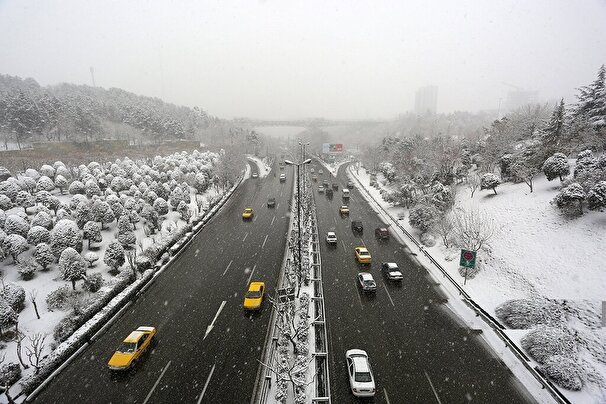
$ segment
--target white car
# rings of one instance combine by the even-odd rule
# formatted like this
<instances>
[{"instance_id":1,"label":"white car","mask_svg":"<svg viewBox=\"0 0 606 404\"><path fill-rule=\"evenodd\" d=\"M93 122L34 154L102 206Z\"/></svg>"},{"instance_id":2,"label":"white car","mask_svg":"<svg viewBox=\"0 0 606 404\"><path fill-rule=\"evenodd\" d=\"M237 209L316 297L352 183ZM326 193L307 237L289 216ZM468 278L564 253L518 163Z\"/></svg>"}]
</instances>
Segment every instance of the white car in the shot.
<instances>
[{"instance_id":1,"label":"white car","mask_svg":"<svg viewBox=\"0 0 606 404\"><path fill-rule=\"evenodd\" d=\"M318 172L321 176L323 174L323 170L321 169L320 168Z\"/></svg>"},{"instance_id":2,"label":"white car","mask_svg":"<svg viewBox=\"0 0 606 404\"><path fill-rule=\"evenodd\" d=\"M252 173L252 178L258 178L259 176L257 172L253 172L255 173Z\"/></svg>"},{"instance_id":3,"label":"white car","mask_svg":"<svg viewBox=\"0 0 606 404\"><path fill-rule=\"evenodd\" d=\"M327 232L326 241L329 244L337 244L337 238L336 233L331 231L332 232Z\"/></svg>"},{"instance_id":4,"label":"white car","mask_svg":"<svg viewBox=\"0 0 606 404\"><path fill-rule=\"evenodd\" d=\"M374 378L367 353L363 350L359 349L351 349L346 352L346 358L350 385L353 395L357 397L373 397L375 394L375 383Z\"/></svg>"},{"instance_id":5,"label":"white car","mask_svg":"<svg viewBox=\"0 0 606 404\"><path fill-rule=\"evenodd\" d=\"M398 281L402 281L403 277L403 275L399 268L397 264L392 262L386 262L382 263L382 268L385 274L389 280Z\"/></svg>"},{"instance_id":6,"label":"white car","mask_svg":"<svg viewBox=\"0 0 606 404\"><path fill-rule=\"evenodd\" d=\"M366 272L360 272L358 275L358 283L364 292L376 292L376 283L373 277L370 273Z\"/></svg>"}]
</instances>

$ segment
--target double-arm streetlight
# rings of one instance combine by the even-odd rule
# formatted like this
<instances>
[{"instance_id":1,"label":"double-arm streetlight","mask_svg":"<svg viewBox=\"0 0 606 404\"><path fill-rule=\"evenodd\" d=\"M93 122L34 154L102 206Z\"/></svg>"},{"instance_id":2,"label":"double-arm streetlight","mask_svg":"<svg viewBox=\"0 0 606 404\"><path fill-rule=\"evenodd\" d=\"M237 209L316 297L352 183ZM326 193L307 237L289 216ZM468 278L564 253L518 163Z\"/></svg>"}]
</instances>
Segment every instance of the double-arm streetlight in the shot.
<instances>
[{"instance_id":1,"label":"double-arm streetlight","mask_svg":"<svg viewBox=\"0 0 606 404\"><path fill-rule=\"evenodd\" d=\"M297 215L298 237L298 255L299 276L302 276L301 246L301 209L300 176L300 167L305 165L311 163L312 159L307 159L299 163L288 160L284 160L285 164L290 165L296 166L297 184Z\"/></svg>"}]
</instances>

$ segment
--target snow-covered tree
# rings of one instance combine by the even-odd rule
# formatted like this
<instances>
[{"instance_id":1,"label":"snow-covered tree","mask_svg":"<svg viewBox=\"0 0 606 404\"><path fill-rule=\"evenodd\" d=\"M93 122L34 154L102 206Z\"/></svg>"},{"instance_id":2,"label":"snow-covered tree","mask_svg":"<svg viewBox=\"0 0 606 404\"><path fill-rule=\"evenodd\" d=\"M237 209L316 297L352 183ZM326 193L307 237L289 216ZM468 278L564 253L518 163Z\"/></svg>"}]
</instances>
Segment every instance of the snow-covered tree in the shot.
<instances>
[{"instance_id":1,"label":"snow-covered tree","mask_svg":"<svg viewBox=\"0 0 606 404\"><path fill-rule=\"evenodd\" d=\"M136 237L132 229L132 225L130 222L128 215L124 215L119 218L118 223L118 234L117 239L122 245L124 247L128 249L136 243Z\"/></svg>"},{"instance_id":2,"label":"snow-covered tree","mask_svg":"<svg viewBox=\"0 0 606 404\"><path fill-rule=\"evenodd\" d=\"M182 220L188 223L191 217L191 212L189 207L184 201L180 201L178 206L177 207L177 211L180 215Z\"/></svg>"},{"instance_id":3,"label":"snow-covered tree","mask_svg":"<svg viewBox=\"0 0 606 404\"><path fill-rule=\"evenodd\" d=\"M42 190L50 192L51 191L55 188L55 185L53 181L48 177L43 175L38 179L37 184L37 190Z\"/></svg>"},{"instance_id":4,"label":"snow-covered tree","mask_svg":"<svg viewBox=\"0 0 606 404\"><path fill-rule=\"evenodd\" d=\"M11 307L5 299L0 298L0 332L1 332L12 326L16 324L18 320L18 316L16 312Z\"/></svg>"},{"instance_id":5,"label":"snow-covered tree","mask_svg":"<svg viewBox=\"0 0 606 404\"><path fill-rule=\"evenodd\" d=\"M159 216L163 216L167 214L168 212L168 205L165 199L159 197L154 201L153 206L154 210L155 209Z\"/></svg>"},{"instance_id":6,"label":"snow-covered tree","mask_svg":"<svg viewBox=\"0 0 606 404\"><path fill-rule=\"evenodd\" d=\"M88 240L88 248L90 249L91 245L91 241L97 243L102 241L101 227L99 223L93 221L89 221L84 224L83 230L83 238Z\"/></svg>"},{"instance_id":7,"label":"snow-covered tree","mask_svg":"<svg viewBox=\"0 0 606 404\"><path fill-rule=\"evenodd\" d=\"M3 246L6 252L11 255L14 263L17 263L19 255L27 250L28 246L27 242L25 238L18 234L9 234L4 238L3 242Z\"/></svg>"},{"instance_id":8,"label":"snow-covered tree","mask_svg":"<svg viewBox=\"0 0 606 404\"><path fill-rule=\"evenodd\" d=\"M14 201L18 193L18 192L22 190L20 186L14 181L10 180L14 178L9 178L9 180L0 182L0 195L4 195L7 197L12 201Z\"/></svg>"},{"instance_id":9,"label":"snow-covered tree","mask_svg":"<svg viewBox=\"0 0 606 404\"><path fill-rule=\"evenodd\" d=\"M13 204L10 198L7 196L3 194L0 194L0 209L5 210L5 211L11 209L13 205Z\"/></svg>"},{"instance_id":10,"label":"snow-covered tree","mask_svg":"<svg viewBox=\"0 0 606 404\"><path fill-rule=\"evenodd\" d=\"M93 220L101 223L103 229L105 228L105 224L112 223L115 219L115 217L112 210L110 205L106 202L99 199L94 201L92 206L91 211L93 218Z\"/></svg>"},{"instance_id":11,"label":"snow-covered tree","mask_svg":"<svg viewBox=\"0 0 606 404\"><path fill-rule=\"evenodd\" d=\"M45 243L41 243L36 245L33 256L37 263L41 266L43 270L47 270L49 265L55 261L55 257L49 244Z\"/></svg>"},{"instance_id":12,"label":"snow-covered tree","mask_svg":"<svg viewBox=\"0 0 606 404\"><path fill-rule=\"evenodd\" d=\"M594 158L591 150L585 150L577 155L577 160L576 162L573 176L575 179L585 173L592 171L596 169L598 165L598 159Z\"/></svg>"},{"instance_id":13,"label":"snow-covered tree","mask_svg":"<svg viewBox=\"0 0 606 404\"><path fill-rule=\"evenodd\" d=\"M43 176L49 177L50 178L54 178L55 174L55 170L52 166L48 165L42 165L39 171L39 173Z\"/></svg>"},{"instance_id":14,"label":"snow-covered tree","mask_svg":"<svg viewBox=\"0 0 606 404\"><path fill-rule=\"evenodd\" d=\"M606 181L601 181L593 187L590 190L587 194L587 198L586 198L589 210L603 210L606 206Z\"/></svg>"},{"instance_id":15,"label":"snow-covered tree","mask_svg":"<svg viewBox=\"0 0 606 404\"><path fill-rule=\"evenodd\" d=\"M582 204L586 197L586 195L581 185L577 183L572 183L572 184L564 188L558 193L554 199L554 201L558 207L567 213L574 213L574 211L578 211L579 215L583 213Z\"/></svg>"},{"instance_id":16,"label":"snow-covered tree","mask_svg":"<svg viewBox=\"0 0 606 404\"><path fill-rule=\"evenodd\" d=\"M562 98L560 102L555 107L553 111L550 119L547 125L544 130L544 134L543 136L545 143L556 147L560 145L563 135L565 128L566 112L565 108L564 99Z\"/></svg>"},{"instance_id":17,"label":"snow-covered tree","mask_svg":"<svg viewBox=\"0 0 606 404\"><path fill-rule=\"evenodd\" d=\"M91 198L96 195L97 196L101 195L101 191L95 179L90 179L85 183L85 187L86 197Z\"/></svg>"},{"instance_id":18,"label":"snow-covered tree","mask_svg":"<svg viewBox=\"0 0 606 404\"><path fill-rule=\"evenodd\" d=\"M4 166L0 166L0 181L4 181L11 177L12 176L10 171L5 167Z\"/></svg>"},{"instance_id":19,"label":"snow-covered tree","mask_svg":"<svg viewBox=\"0 0 606 404\"><path fill-rule=\"evenodd\" d=\"M435 222L439 218L439 214L436 208L433 206L421 204L417 204L412 208L410 209L409 218L409 222L411 226L418 229L422 232L426 232Z\"/></svg>"},{"instance_id":20,"label":"snow-covered tree","mask_svg":"<svg viewBox=\"0 0 606 404\"><path fill-rule=\"evenodd\" d=\"M39 211L34 217L31 222L32 227L36 226L40 226L45 228L49 230L52 228L52 219L50 215L46 212L44 211Z\"/></svg>"},{"instance_id":21,"label":"snow-covered tree","mask_svg":"<svg viewBox=\"0 0 606 404\"><path fill-rule=\"evenodd\" d=\"M118 241L112 241L108 246L105 252L104 259L104 263L110 267L112 271L117 271L125 262L124 248L122 246Z\"/></svg>"},{"instance_id":22,"label":"snow-covered tree","mask_svg":"<svg viewBox=\"0 0 606 404\"><path fill-rule=\"evenodd\" d=\"M73 195L80 194L85 194L86 192L84 184L80 181L76 180L70 184L68 189L69 193Z\"/></svg>"},{"instance_id":23,"label":"snow-covered tree","mask_svg":"<svg viewBox=\"0 0 606 404\"><path fill-rule=\"evenodd\" d=\"M39 179L40 175L38 171L34 169L30 168L29 168L25 170L24 175L36 181Z\"/></svg>"},{"instance_id":24,"label":"snow-covered tree","mask_svg":"<svg viewBox=\"0 0 606 404\"><path fill-rule=\"evenodd\" d=\"M495 174L491 173L484 173L480 178L480 190L485 189L492 189L495 195L497 194L496 189L496 187L500 184L500 180Z\"/></svg>"},{"instance_id":25,"label":"snow-covered tree","mask_svg":"<svg viewBox=\"0 0 606 404\"><path fill-rule=\"evenodd\" d=\"M18 263L18 272L23 280L31 280L34 276L35 272L39 267L34 259L28 259Z\"/></svg>"},{"instance_id":26,"label":"snow-covered tree","mask_svg":"<svg viewBox=\"0 0 606 404\"><path fill-rule=\"evenodd\" d=\"M71 282L73 290L75 290L75 285L76 281L82 279L86 273L86 266L83 258L75 249L68 247L62 251L59 260L59 268L60 268L63 280Z\"/></svg>"},{"instance_id":27,"label":"snow-covered tree","mask_svg":"<svg viewBox=\"0 0 606 404\"><path fill-rule=\"evenodd\" d=\"M596 127L601 127L606 126L606 66L604 64L599 68L596 80L590 85L579 88L579 95L577 95L578 101L575 112L575 115L579 115L586 116L591 124Z\"/></svg>"},{"instance_id":28,"label":"snow-covered tree","mask_svg":"<svg viewBox=\"0 0 606 404\"><path fill-rule=\"evenodd\" d=\"M531 194L533 191L533 185L534 177L538 174L540 170L536 167L531 164L526 160L520 158L515 160L510 167L510 171L515 181L521 180L529 186Z\"/></svg>"},{"instance_id":29,"label":"snow-covered tree","mask_svg":"<svg viewBox=\"0 0 606 404\"><path fill-rule=\"evenodd\" d=\"M83 228L86 223L92 219L92 215L90 205L87 203L81 203L77 205L76 209L71 212L79 228Z\"/></svg>"},{"instance_id":30,"label":"snow-covered tree","mask_svg":"<svg viewBox=\"0 0 606 404\"><path fill-rule=\"evenodd\" d=\"M15 199L15 205L24 208L24 210L26 210L31 207L35 206L35 198L27 191L19 191Z\"/></svg>"},{"instance_id":31,"label":"snow-covered tree","mask_svg":"<svg viewBox=\"0 0 606 404\"><path fill-rule=\"evenodd\" d=\"M564 176L569 175L570 171L570 167L568 161L566 157L563 153L555 153L544 162L542 169L548 181L552 181L553 179L558 178L562 181Z\"/></svg>"},{"instance_id":32,"label":"snow-covered tree","mask_svg":"<svg viewBox=\"0 0 606 404\"><path fill-rule=\"evenodd\" d=\"M78 251L82 251L82 235L77 225L73 220L65 219L60 219L51 232L51 247L55 256L60 256L64 249L70 247Z\"/></svg>"},{"instance_id":33,"label":"snow-covered tree","mask_svg":"<svg viewBox=\"0 0 606 404\"><path fill-rule=\"evenodd\" d=\"M28 232L27 237L27 242L32 245L37 245L41 243L50 243L50 234L49 230L41 226L32 226Z\"/></svg>"},{"instance_id":34,"label":"snow-covered tree","mask_svg":"<svg viewBox=\"0 0 606 404\"><path fill-rule=\"evenodd\" d=\"M159 216L156 210L149 204L145 204L141 212L141 217L144 217L145 223L150 229L152 234L155 233L155 230L159 230L160 226L158 220L159 220Z\"/></svg>"},{"instance_id":35,"label":"snow-covered tree","mask_svg":"<svg viewBox=\"0 0 606 404\"><path fill-rule=\"evenodd\" d=\"M20 235L25 238L27 236L30 226L26 220L20 216L12 214L7 216L4 226L4 231L8 234L16 234Z\"/></svg>"},{"instance_id":36,"label":"snow-covered tree","mask_svg":"<svg viewBox=\"0 0 606 404\"><path fill-rule=\"evenodd\" d=\"M55 178L55 187L59 189L61 194L63 194L63 190L67 188L68 187L68 183L65 177L61 175L57 175Z\"/></svg>"}]
</instances>

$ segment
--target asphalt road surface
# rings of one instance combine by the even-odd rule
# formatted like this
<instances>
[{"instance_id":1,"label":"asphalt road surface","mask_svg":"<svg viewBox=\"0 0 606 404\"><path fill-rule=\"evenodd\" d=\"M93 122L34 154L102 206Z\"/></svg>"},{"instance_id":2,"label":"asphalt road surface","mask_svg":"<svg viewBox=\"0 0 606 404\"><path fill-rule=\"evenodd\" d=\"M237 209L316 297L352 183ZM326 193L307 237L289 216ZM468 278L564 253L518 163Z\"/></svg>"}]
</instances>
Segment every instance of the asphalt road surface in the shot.
<instances>
[{"instance_id":1,"label":"asphalt road surface","mask_svg":"<svg viewBox=\"0 0 606 404\"><path fill-rule=\"evenodd\" d=\"M249 403L253 390L272 308L266 301L260 313L250 315L242 310L243 295L250 280L265 281L269 294L274 292L282 262L288 225L288 205L292 192L292 168L286 168L287 181L282 183L271 173L266 178L246 179L216 216L210 221L181 254L107 331L81 354L35 398L38 403ZM123 374L114 374L107 367L107 362L122 340L141 324L158 327L157 340L154 347L137 362L134 368ZM241 215L245 206L255 208L253 221L243 221ZM267 196L276 196L276 208L267 208ZM256 164L251 164L253 171L257 171Z\"/></svg>"},{"instance_id":2,"label":"asphalt road surface","mask_svg":"<svg viewBox=\"0 0 606 404\"><path fill-rule=\"evenodd\" d=\"M350 216L340 216L337 209L344 203L341 196L348 179L342 165L336 179L326 172L313 184L321 243L322 270L329 338L329 355L332 403L359 402L350 392L345 359L346 350L354 348L365 349L369 355L376 382L377 391L373 403L491 403L495 402L524 403L535 401L509 370L479 336L470 332L443 303L445 298L425 269L418 265L407 248L400 244L393 235L389 241L377 241L374 231L382 222L357 189L352 190L349 202ZM400 285L389 281L381 273L380 262L397 262L405 277ZM377 283L376 294L364 294L357 286L357 274L363 270L370 272ZM358 264L354 256L355 246L366 246L371 253L372 263L369 267ZM317 191L318 185L325 178L340 185L332 200ZM335 231L339 240L336 247L329 247L324 241L326 231ZM364 228L363 234L354 233L351 228L351 220L362 220Z\"/></svg>"}]
</instances>

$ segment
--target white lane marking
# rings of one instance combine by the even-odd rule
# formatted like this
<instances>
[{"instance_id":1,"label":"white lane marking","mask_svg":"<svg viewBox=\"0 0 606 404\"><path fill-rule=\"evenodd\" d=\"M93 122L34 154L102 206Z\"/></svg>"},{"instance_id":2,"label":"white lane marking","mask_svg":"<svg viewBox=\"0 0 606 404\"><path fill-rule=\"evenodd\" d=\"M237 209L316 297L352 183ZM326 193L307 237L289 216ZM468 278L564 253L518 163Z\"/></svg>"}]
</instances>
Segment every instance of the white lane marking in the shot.
<instances>
[{"instance_id":1,"label":"white lane marking","mask_svg":"<svg viewBox=\"0 0 606 404\"><path fill-rule=\"evenodd\" d=\"M283 189L281 189L280 196L281 198L283 194Z\"/></svg>"},{"instance_id":2,"label":"white lane marking","mask_svg":"<svg viewBox=\"0 0 606 404\"><path fill-rule=\"evenodd\" d=\"M200 404L204 395L211 378L215 369L216 364L213 364L213 366L207 379L203 389L199 398L197 402L197 404Z\"/></svg>"},{"instance_id":3,"label":"white lane marking","mask_svg":"<svg viewBox=\"0 0 606 404\"><path fill-rule=\"evenodd\" d=\"M393 306L395 307L395 305L390 294L387 289L385 283L383 283L384 288L387 294L392 305Z\"/></svg>"},{"instance_id":4,"label":"white lane marking","mask_svg":"<svg viewBox=\"0 0 606 404\"><path fill-rule=\"evenodd\" d=\"M333 220L335 224L336 226L337 224L337 222L335 217L333 215Z\"/></svg>"},{"instance_id":5,"label":"white lane marking","mask_svg":"<svg viewBox=\"0 0 606 404\"><path fill-rule=\"evenodd\" d=\"M424 369L424 372L428 380L434 394L438 403L439 404L441 404L441 400L439 398L437 393L429 376L427 372Z\"/></svg>"},{"instance_id":6,"label":"white lane marking","mask_svg":"<svg viewBox=\"0 0 606 404\"><path fill-rule=\"evenodd\" d=\"M356 291L356 295L360 304L360 305L363 309L362 299L361 301L360 293L357 289Z\"/></svg>"},{"instance_id":7,"label":"white lane marking","mask_svg":"<svg viewBox=\"0 0 606 404\"><path fill-rule=\"evenodd\" d=\"M270 224L270 226L273 225L273 224L275 220L275 215L274 215Z\"/></svg>"},{"instance_id":8,"label":"white lane marking","mask_svg":"<svg viewBox=\"0 0 606 404\"><path fill-rule=\"evenodd\" d=\"M262 245L262 247L263 249L265 245L268 237L268 235L266 235L264 241Z\"/></svg>"},{"instance_id":9,"label":"white lane marking","mask_svg":"<svg viewBox=\"0 0 606 404\"><path fill-rule=\"evenodd\" d=\"M249 277L248 280L247 284L250 284L250 282L254 273L254 272L256 268L256 263L253 267L253 268Z\"/></svg>"},{"instance_id":10,"label":"white lane marking","mask_svg":"<svg viewBox=\"0 0 606 404\"><path fill-rule=\"evenodd\" d=\"M387 404L390 404L389 398L388 397L387 392L385 388L383 388L384 395L386 400Z\"/></svg>"},{"instance_id":11,"label":"white lane marking","mask_svg":"<svg viewBox=\"0 0 606 404\"><path fill-rule=\"evenodd\" d=\"M343 244L344 251L346 251L346 247L344 242L345 241L341 240L342 246Z\"/></svg>"},{"instance_id":12,"label":"white lane marking","mask_svg":"<svg viewBox=\"0 0 606 404\"><path fill-rule=\"evenodd\" d=\"M244 237L242 241L244 242L246 239L249 233L247 232Z\"/></svg>"},{"instance_id":13,"label":"white lane marking","mask_svg":"<svg viewBox=\"0 0 606 404\"><path fill-rule=\"evenodd\" d=\"M233 262L233 260L231 260L223 273L222 276L224 276L230 267Z\"/></svg>"},{"instance_id":14,"label":"white lane marking","mask_svg":"<svg viewBox=\"0 0 606 404\"><path fill-rule=\"evenodd\" d=\"M226 303L226 301L222 301L222 303L219 308L214 318L209 326L207 327L205 335L203 339L204 340L213 328L214 326L214 324L222 310Z\"/></svg>"},{"instance_id":15,"label":"white lane marking","mask_svg":"<svg viewBox=\"0 0 606 404\"><path fill-rule=\"evenodd\" d=\"M146 397L143 403L144 404L146 404L150 398L161 379L164 375L171 363L171 361L170 360L164 368L161 374L158 378L150 391Z\"/></svg>"}]
</instances>

